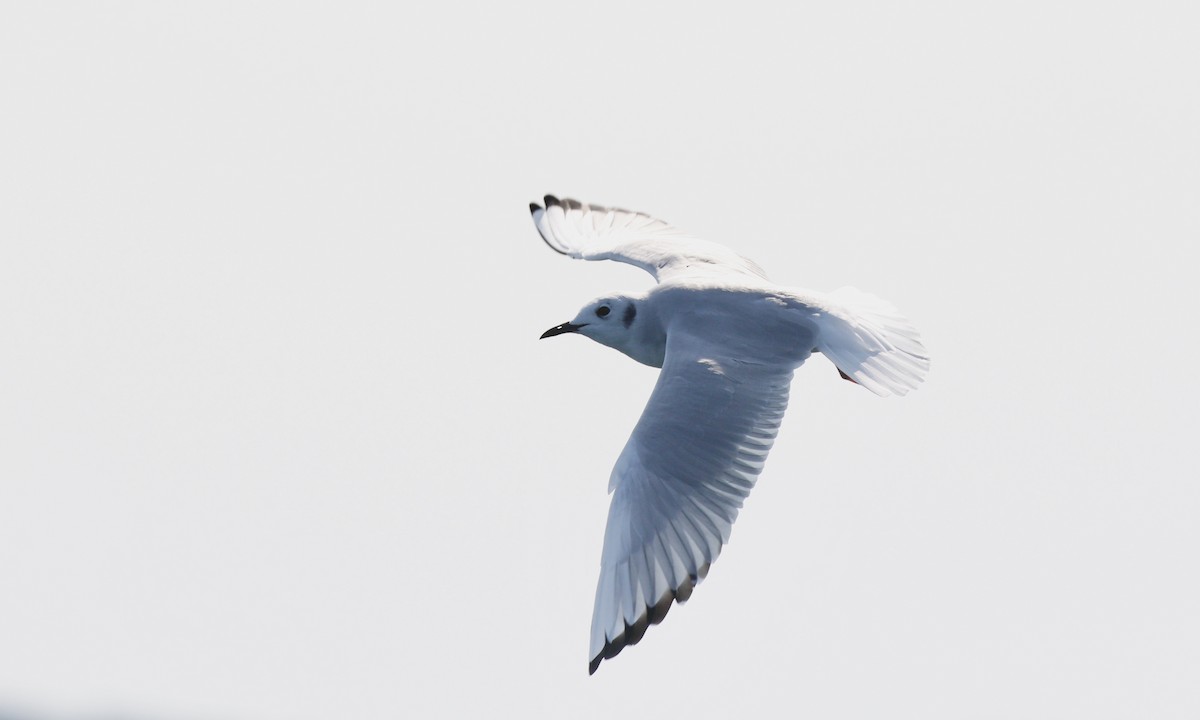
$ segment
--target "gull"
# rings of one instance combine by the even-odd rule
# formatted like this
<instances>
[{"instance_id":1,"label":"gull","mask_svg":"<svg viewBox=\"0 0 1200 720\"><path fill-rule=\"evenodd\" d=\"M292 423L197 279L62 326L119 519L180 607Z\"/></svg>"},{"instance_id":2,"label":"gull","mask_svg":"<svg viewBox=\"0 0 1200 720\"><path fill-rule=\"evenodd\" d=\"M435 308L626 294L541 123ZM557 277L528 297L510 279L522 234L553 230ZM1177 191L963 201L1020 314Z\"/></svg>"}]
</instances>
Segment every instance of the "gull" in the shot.
<instances>
[{"instance_id":1,"label":"gull","mask_svg":"<svg viewBox=\"0 0 1200 720\"><path fill-rule=\"evenodd\" d=\"M904 395L924 380L930 362L916 328L886 301L849 287L826 293L783 287L769 281L760 266L719 244L692 237L649 215L549 196L529 207L538 232L551 249L575 259L625 262L648 271L658 282L649 292L612 295L592 300L570 321L548 329L541 338L575 333L622 352L638 362L661 369L648 403L609 476L610 503L592 619L588 671L593 675L601 663L641 640L649 625L661 623L673 603L685 603L730 538L731 527L763 467L785 413L793 371L815 352L831 361L842 377L880 396Z\"/></svg>"}]
</instances>

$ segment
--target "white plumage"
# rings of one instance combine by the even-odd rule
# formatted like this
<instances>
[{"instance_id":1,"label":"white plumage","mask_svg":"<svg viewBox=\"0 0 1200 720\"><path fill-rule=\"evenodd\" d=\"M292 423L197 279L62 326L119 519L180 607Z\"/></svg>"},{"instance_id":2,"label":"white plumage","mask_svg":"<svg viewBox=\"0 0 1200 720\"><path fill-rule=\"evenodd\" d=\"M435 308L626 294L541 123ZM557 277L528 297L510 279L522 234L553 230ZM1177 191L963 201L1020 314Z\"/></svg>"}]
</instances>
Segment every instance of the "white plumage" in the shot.
<instances>
[{"instance_id":1,"label":"white plumage","mask_svg":"<svg viewBox=\"0 0 1200 720\"><path fill-rule=\"evenodd\" d=\"M574 320L546 331L544 337L575 331L662 370L649 401L610 476L611 501L592 622L588 672L642 638L648 626L663 620L672 602L686 602L728 540L733 522L763 467L786 408L792 373L814 352L825 354L845 377L880 395L903 395L922 382L930 364L917 330L888 303L849 287L828 294L778 287L751 261L718 244L691 237L648 215L546 196L544 206L530 205L539 234L553 250L578 259L622 261L647 270L660 282L648 292L600 298L585 306Z\"/></svg>"}]
</instances>

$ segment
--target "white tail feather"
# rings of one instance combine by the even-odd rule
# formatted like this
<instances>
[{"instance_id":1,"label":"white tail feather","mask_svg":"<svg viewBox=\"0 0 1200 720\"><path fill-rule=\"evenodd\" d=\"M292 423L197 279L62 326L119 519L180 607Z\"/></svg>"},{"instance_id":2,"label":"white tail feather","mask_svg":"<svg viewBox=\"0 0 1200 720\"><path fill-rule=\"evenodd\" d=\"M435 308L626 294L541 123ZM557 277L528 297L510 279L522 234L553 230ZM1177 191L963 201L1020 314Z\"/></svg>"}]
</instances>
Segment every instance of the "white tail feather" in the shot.
<instances>
[{"instance_id":1,"label":"white tail feather","mask_svg":"<svg viewBox=\"0 0 1200 720\"><path fill-rule=\"evenodd\" d=\"M839 370L855 382L881 396L904 395L922 382L929 369L929 358L916 328L892 306L884 300L851 287L844 287L827 295L832 302L831 312L822 318L818 349L836 365Z\"/></svg>"}]
</instances>

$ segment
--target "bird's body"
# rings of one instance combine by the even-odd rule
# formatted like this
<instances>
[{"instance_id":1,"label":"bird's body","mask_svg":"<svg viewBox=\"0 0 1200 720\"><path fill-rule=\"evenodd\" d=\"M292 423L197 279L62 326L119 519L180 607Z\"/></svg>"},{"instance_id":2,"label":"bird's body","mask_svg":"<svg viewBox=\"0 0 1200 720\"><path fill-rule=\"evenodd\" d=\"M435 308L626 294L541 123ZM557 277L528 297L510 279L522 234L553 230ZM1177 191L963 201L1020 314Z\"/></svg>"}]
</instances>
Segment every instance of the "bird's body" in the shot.
<instances>
[{"instance_id":1,"label":"bird's body","mask_svg":"<svg viewBox=\"0 0 1200 720\"><path fill-rule=\"evenodd\" d=\"M742 343L744 347L739 356L757 361L801 364L815 348L809 343L819 336L823 318L834 316L840 311L836 304L816 294L767 284L732 286L706 281L696 282L675 281L657 286L640 298L636 318L643 321L629 335L627 344L614 347L641 363L662 368L669 328L672 323L691 325L704 336L719 339L727 350L733 350L731 343ZM763 334L782 341L775 343L762 343ZM785 342L788 337L794 339L794 343Z\"/></svg>"},{"instance_id":2,"label":"bird's body","mask_svg":"<svg viewBox=\"0 0 1200 720\"><path fill-rule=\"evenodd\" d=\"M816 351L833 361L841 376L881 395L904 394L922 381L929 364L916 330L887 303L848 287L828 294L784 288L771 283L756 264L715 243L689 238L665 223L641 214L546 197L546 207L530 205L542 238L557 252L585 259L611 259L643 267L660 282L647 293L603 297L584 307L574 320L547 330L543 338L575 331L662 371L650 400L611 474L612 497L593 618L589 671L641 639L648 625L660 622L673 602L685 602L728 540L732 523L762 468L786 408L792 372Z\"/></svg>"}]
</instances>

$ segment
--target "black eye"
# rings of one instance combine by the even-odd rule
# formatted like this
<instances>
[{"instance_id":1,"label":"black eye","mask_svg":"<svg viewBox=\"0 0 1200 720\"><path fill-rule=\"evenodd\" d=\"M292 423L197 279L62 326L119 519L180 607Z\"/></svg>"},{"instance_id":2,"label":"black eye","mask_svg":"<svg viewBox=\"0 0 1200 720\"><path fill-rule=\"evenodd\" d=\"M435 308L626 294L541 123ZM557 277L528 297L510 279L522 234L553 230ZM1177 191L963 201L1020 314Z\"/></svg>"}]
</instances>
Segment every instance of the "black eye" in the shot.
<instances>
[{"instance_id":1,"label":"black eye","mask_svg":"<svg viewBox=\"0 0 1200 720\"><path fill-rule=\"evenodd\" d=\"M607 306L600 306L595 312L597 316L602 318L607 316L610 312L610 308Z\"/></svg>"}]
</instances>

